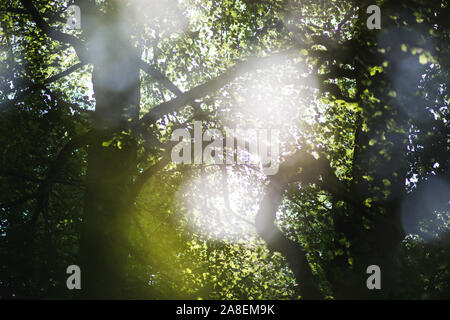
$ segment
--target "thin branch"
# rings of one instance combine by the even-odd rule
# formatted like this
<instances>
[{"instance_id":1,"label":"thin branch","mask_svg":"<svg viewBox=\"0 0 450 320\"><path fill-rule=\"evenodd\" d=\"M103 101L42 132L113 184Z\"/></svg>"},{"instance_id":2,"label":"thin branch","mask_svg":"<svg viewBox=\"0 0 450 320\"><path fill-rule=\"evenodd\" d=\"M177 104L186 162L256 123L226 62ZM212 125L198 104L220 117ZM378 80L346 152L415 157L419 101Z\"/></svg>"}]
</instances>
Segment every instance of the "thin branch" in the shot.
<instances>
[{"instance_id":1,"label":"thin branch","mask_svg":"<svg viewBox=\"0 0 450 320\"><path fill-rule=\"evenodd\" d=\"M36 24L46 35L55 40L65 43L71 44L74 48L77 54L81 61L86 61L87 57L87 50L85 46L82 41L78 38L74 36L64 33L50 26L43 18L43 17L33 4L32 0L20 0L22 5L31 15L33 19Z\"/></svg>"},{"instance_id":2,"label":"thin branch","mask_svg":"<svg viewBox=\"0 0 450 320\"><path fill-rule=\"evenodd\" d=\"M54 82L74 72L85 65L81 62L70 67L66 70L61 72L61 73L55 75L48 78L43 81L43 84L49 84Z\"/></svg>"},{"instance_id":3,"label":"thin branch","mask_svg":"<svg viewBox=\"0 0 450 320\"><path fill-rule=\"evenodd\" d=\"M184 92L180 89L172 82L160 71L148 63L142 60L140 60L139 65L140 63L140 68L147 73L166 88L178 97L184 94ZM194 101L193 100L192 105L196 110L200 109L200 104ZM166 102L164 98L164 96L161 92L162 97L164 101L163 103L167 103Z\"/></svg>"},{"instance_id":4,"label":"thin branch","mask_svg":"<svg viewBox=\"0 0 450 320\"><path fill-rule=\"evenodd\" d=\"M27 88L23 91L18 94L14 99L7 101L3 103L2 108L7 107L14 104L23 99L23 98L37 89L43 88L48 84L52 83L74 72L80 68L85 64L83 63L78 63L65 70L60 73L50 77L44 80L40 83L33 83Z\"/></svg>"},{"instance_id":5,"label":"thin branch","mask_svg":"<svg viewBox=\"0 0 450 320\"><path fill-rule=\"evenodd\" d=\"M141 69L147 73L153 78L177 96L183 95L183 91L182 91L174 84L160 71L148 63L142 60L139 61L140 67Z\"/></svg>"},{"instance_id":6,"label":"thin branch","mask_svg":"<svg viewBox=\"0 0 450 320\"><path fill-rule=\"evenodd\" d=\"M339 37L341 33L341 30L342 26L352 18L354 13L354 9L355 8L351 7L350 11L345 15L342 21L338 24L335 36Z\"/></svg>"},{"instance_id":7,"label":"thin branch","mask_svg":"<svg viewBox=\"0 0 450 320\"><path fill-rule=\"evenodd\" d=\"M59 22L66 23L66 19L51 13L43 13L42 16L46 18L48 18L50 23L57 22ZM0 12L3 12L17 14L29 14L29 13L26 9L16 8L8 8L0 10Z\"/></svg>"},{"instance_id":8,"label":"thin branch","mask_svg":"<svg viewBox=\"0 0 450 320\"><path fill-rule=\"evenodd\" d=\"M137 197L146 181L155 174L159 171L163 169L170 161L171 159L170 154L171 156L171 150L172 149L168 148L167 149L162 156L162 157L157 163L153 165L148 168L138 176L133 186L132 194L131 199L135 199Z\"/></svg>"},{"instance_id":9,"label":"thin branch","mask_svg":"<svg viewBox=\"0 0 450 320\"><path fill-rule=\"evenodd\" d=\"M38 188L37 204L34 212L31 219L31 223L34 224L37 220L41 212L47 214L47 209L49 196L54 183L57 181L56 178L66 164L67 158L77 149L88 144L92 135L91 131L86 133L79 136L75 137L62 148L58 154L56 158L52 164L48 169L47 174L47 178L41 182Z\"/></svg>"}]
</instances>

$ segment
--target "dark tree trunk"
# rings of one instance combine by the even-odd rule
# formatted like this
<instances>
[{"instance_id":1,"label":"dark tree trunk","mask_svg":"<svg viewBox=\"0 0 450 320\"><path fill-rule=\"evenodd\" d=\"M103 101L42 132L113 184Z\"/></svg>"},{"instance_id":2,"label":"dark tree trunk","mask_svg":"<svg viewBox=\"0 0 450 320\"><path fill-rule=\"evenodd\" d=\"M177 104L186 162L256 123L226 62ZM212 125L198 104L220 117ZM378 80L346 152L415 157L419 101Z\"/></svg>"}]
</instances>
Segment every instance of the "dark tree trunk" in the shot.
<instances>
[{"instance_id":1,"label":"dark tree trunk","mask_svg":"<svg viewBox=\"0 0 450 320\"><path fill-rule=\"evenodd\" d=\"M82 279L82 297L87 298L126 298L125 280L127 269L129 228L131 216L133 178L136 173L136 142L129 127L138 120L140 93L140 85L138 55L135 49L130 45L131 41L113 21L99 28L97 37L92 37L89 44L94 70L92 79L96 102L93 138L88 150L88 160L87 183L80 246L80 252Z\"/></svg>"},{"instance_id":2,"label":"dark tree trunk","mask_svg":"<svg viewBox=\"0 0 450 320\"><path fill-rule=\"evenodd\" d=\"M274 223L276 219L276 213L281 203L284 188L287 183L282 177L284 169L280 169L279 178L271 181L267 187L267 190L260 204L260 208L257 214L255 223L257 232L261 238L265 241L269 249L280 252L286 259L289 266L294 274L298 284L296 292L304 299L323 299L324 297L319 288L318 282L312 271L307 259L306 254L301 244L290 239L283 234Z\"/></svg>"}]
</instances>

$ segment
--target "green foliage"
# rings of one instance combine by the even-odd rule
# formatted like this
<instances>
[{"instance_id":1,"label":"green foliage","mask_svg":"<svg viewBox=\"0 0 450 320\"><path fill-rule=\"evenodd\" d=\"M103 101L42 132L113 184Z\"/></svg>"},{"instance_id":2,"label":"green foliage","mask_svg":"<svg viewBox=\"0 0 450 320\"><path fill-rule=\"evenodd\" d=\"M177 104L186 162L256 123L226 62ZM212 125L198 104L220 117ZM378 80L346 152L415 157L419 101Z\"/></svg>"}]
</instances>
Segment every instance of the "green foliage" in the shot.
<instances>
[{"instance_id":1,"label":"green foliage","mask_svg":"<svg viewBox=\"0 0 450 320\"><path fill-rule=\"evenodd\" d=\"M137 160L128 179L136 184L149 173L131 206L125 291L126 297L140 299L295 299L301 296L302 279L296 279L289 258L267 247L254 228L255 217L269 181L256 167L235 165L222 169L216 166L161 164L170 148L170 136L176 128L192 128L192 120L202 120L204 128L225 129L236 126L279 130L282 161L299 148L325 164L317 179L291 182L282 191L282 202L276 213L276 225L290 241L300 244L325 298L381 298L430 299L449 298L449 206L444 194L436 203L420 205L424 197L439 191L431 188L433 180L449 186L449 111L448 80L449 60L448 1L382 1L382 31L366 29L365 1L356 6L354 1L188 0L176 2L121 2L123 18L108 23L123 23L131 45L137 48L145 62L159 71L183 93L206 83L200 96L189 97L183 105L140 130L130 125L97 137L103 149L137 152L130 157ZM93 71L96 67L79 57L73 47L49 37L23 8L20 1L7 0L0 7L0 298L73 298L77 295L65 289L66 267L78 261L89 165L90 137L103 129L96 127ZM139 95L141 118L178 94L153 74L141 72ZM64 25L66 1L32 1L42 16L55 28L89 43L89 33L68 29ZM366 266L381 263L388 287L378 295L365 289ZM99 11L107 14L120 4L113 1L96 1ZM52 78L77 63L83 64L64 78ZM211 90L208 84L219 75L226 83ZM307 175L301 162L292 172ZM405 221L414 223L414 232L405 227ZM234 77L235 65L243 66Z\"/></svg>"}]
</instances>

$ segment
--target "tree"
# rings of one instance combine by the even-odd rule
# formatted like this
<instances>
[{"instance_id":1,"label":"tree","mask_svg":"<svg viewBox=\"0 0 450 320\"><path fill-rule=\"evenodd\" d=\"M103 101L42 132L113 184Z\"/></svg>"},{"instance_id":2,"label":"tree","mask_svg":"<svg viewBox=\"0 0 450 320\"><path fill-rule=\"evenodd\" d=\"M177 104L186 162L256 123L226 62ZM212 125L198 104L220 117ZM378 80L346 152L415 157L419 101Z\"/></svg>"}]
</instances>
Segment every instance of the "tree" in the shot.
<instances>
[{"instance_id":1,"label":"tree","mask_svg":"<svg viewBox=\"0 0 450 320\"><path fill-rule=\"evenodd\" d=\"M398 3L386 0L380 6L382 18L380 31L367 29L367 1L227 1L221 2L193 0L179 2L73 1L81 10L81 30L68 30L66 24L68 2L10 0L1 5L1 71L2 167L0 292L3 297L63 297L79 295L65 290L65 267L78 263L82 271L82 298L168 297L245 298L409 298L448 297L448 249L449 205L448 46L449 27L445 15L449 4L445 1ZM223 132L234 126L280 129L281 167L272 177L249 165L175 165L171 160L171 133L180 127L192 131L192 121L201 120L205 127ZM382 290L368 290L366 268L378 264L382 273ZM246 235L237 242L229 225L239 225L237 233ZM249 192L232 202L236 190ZM206 232L191 227L210 225Z\"/></svg>"}]
</instances>

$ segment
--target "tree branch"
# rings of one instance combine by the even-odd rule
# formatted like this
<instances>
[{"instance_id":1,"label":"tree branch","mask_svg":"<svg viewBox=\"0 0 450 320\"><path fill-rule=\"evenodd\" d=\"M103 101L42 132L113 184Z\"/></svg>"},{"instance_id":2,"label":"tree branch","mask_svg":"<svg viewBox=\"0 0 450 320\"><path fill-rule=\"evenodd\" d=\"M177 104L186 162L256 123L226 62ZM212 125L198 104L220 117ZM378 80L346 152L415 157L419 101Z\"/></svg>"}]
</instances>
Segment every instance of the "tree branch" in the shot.
<instances>
[{"instance_id":1,"label":"tree branch","mask_svg":"<svg viewBox=\"0 0 450 320\"><path fill-rule=\"evenodd\" d=\"M245 73L254 70L259 65L265 63L274 64L280 61L275 57L282 57L290 53L295 52L300 48L296 45L295 47L273 55L265 57L254 57L247 60L239 62L224 73L214 78L203 84L199 85L169 101L161 104L151 109L147 114L143 116L139 122L140 125L145 126L150 124L164 116L171 113L192 102L216 91Z\"/></svg>"},{"instance_id":2,"label":"tree branch","mask_svg":"<svg viewBox=\"0 0 450 320\"><path fill-rule=\"evenodd\" d=\"M139 61L140 67L141 69L147 73L152 77L177 96L183 95L183 91L182 91L176 86L160 71L146 62L142 60Z\"/></svg>"},{"instance_id":3,"label":"tree branch","mask_svg":"<svg viewBox=\"0 0 450 320\"><path fill-rule=\"evenodd\" d=\"M85 64L81 63L77 63L66 70L60 73L50 77L46 79L41 83L31 83L30 86L23 91L18 94L15 98L9 101L4 102L2 105L2 109L7 107L21 100L27 95L34 91L34 90L42 88L47 84L53 83L54 82L72 73L80 68Z\"/></svg>"},{"instance_id":4,"label":"tree branch","mask_svg":"<svg viewBox=\"0 0 450 320\"><path fill-rule=\"evenodd\" d=\"M59 22L66 23L66 19L63 18L59 16L49 13L43 13L42 16L49 19L50 23L55 22ZM29 14L29 13L26 9L16 8L8 8L0 10L0 12L7 12L15 14Z\"/></svg>"},{"instance_id":5,"label":"tree branch","mask_svg":"<svg viewBox=\"0 0 450 320\"><path fill-rule=\"evenodd\" d=\"M31 223L34 224L37 220L41 212L46 214L49 196L54 183L56 182L56 177L60 172L66 163L67 158L71 155L72 152L81 147L88 144L90 140L92 134L90 131L86 133L79 136L75 137L62 148L54 161L50 166L47 172L46 179L41 182L38 188L37 195L37 204L35 209L31 218Z\"/></svg>"},{"instance_id":6,"label":"tree branch","mask_svg":"<svg viewBox=\"0 0 450 320\"><path fill-rule=\"evenodd\" d=\"M266 243L269 249L280 252L287 260L300 286L298 290L303 299L322 299L323 295L320 291L317 280L313 274L302 245L290 239L283 234L275 224L277 210L281 203L284 187L295 178L302 178L306 181L320 180L315 169L316 160L310 155L302 151L297 151L282 164L278 173L272 177L267 187L267 190L260 204L260 208L257 214L255 223L257 232ZM296 174L298 167L302 167L302 176Z\"/></svg>"},{"instance_id":7,"label":"tree branch","mask_svg":"<svg viewBox=\"0 0 450 320\"><path fill-rule=\"evenodd\" d=\"M52 27L44 20L42 16L33 4L32 0L20 0L22 5L31 15L33 19L36 24L46 35L55 40L66 43L71 44L74 48L78 56L81 61L86 61L87 57L87 50L82 41L76 37L62 32Z\"/></svg>"},{"instance_id":8,"label":"tree branch","mask_svg":"<svg viewBox=\"0 0 450 320\"><path fill-rule=\"evenodd\" d=\"M133 186L132 194L131 199L135 199L139 194L143 186L147 180L159 171L163 169L170 161L171 159L170 154L171 156L171 150L172 149L168 148L166 150L159 161L155 164L151 166L141 173L137 178Z\"/></svg>"}]
</instances>

